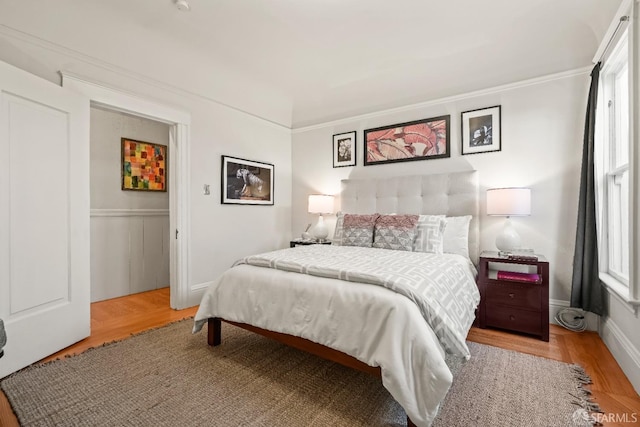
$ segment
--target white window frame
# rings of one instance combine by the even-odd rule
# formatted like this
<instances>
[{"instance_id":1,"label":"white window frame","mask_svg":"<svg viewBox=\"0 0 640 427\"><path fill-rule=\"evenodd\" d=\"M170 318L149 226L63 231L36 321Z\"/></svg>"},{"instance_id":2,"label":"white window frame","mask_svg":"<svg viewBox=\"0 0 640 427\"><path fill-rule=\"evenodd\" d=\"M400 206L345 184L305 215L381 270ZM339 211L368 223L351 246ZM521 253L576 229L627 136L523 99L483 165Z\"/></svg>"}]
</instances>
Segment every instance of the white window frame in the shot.
<instances>
[{"instance_id":1,"label":"white window frame","mask_svg":"<svg viewBox=\"0 0 640 427\"><path fill-rule=\"evenodd\" d=\"M615 198L617 183L625 173L629 173L629 162L622 165L616 165L618 143L621 137L630 138L630 131L625 135L620 135L619 117L619 100L616 96L616 83L618 75L626 69L628 76L630 67L628 35L625 31L609 57L601 72L602 96L599 102L599 106L603 112L602 129L602 159L601 164L604 168L603 185L603 196L600 200L607 201L602 210L604 231L601 246L602 263L599 269L625 287L629 287L629 275L615 268L612 261L622 256L611 243L614 236L620 233L619 228L627 229L627 235L630 224L622 224L615 219L617 211L612 209L619 204ZM630 269L629 257L630 253L630 246L626 246L627 269ZM631 106L627 105L627 119L631 124L629 114ZM631 88L631 83L627 80L627 85Z\"/></svg>"},{"instance_id":2,"label":"white window frame","mask_svg":"<svg viewBox=\"0 0 640 427\"><path fill-rule=\"evenodd\" d=\"M640 111L640 95L637 91L640 78L636 75L640 69L637 64L640 59L640 27L638 21L638 8L635 1L624 0L614 22L616 23L622 14L632 17L625 34L626 47L621 43L611 51L600 73L601 79L598 99L596 133L596 179L600 266L600 277L612 294L625 303L629 309L637 314L640 304L640 194L636 194L640 191L640 150L636 147L640 142L640 123L633 119L636 111ZM629 161L626 166L619 168L611 168L610 150L605 147L604 140L610 131L607 101L612 98L607 96L604 81L615 65L615 60L609 61L609 58L614 58L617 50L623 48L627 50L629 85ZM627 170L629 175L629 190L628 194L629 212L629 274L626 282L609 271L609 250L606 236L610 233L606 207L601 202L606 200L608 204L611 191L609 187L615 179ZM607 49L604 43L594 57L594 62L598 61ZM608 41L615 32L615 25L611 25L606 38ZM610 42L615 46L622 38ZM607 171L606 176L602 171Z\"/></svg>"}]
</instances>

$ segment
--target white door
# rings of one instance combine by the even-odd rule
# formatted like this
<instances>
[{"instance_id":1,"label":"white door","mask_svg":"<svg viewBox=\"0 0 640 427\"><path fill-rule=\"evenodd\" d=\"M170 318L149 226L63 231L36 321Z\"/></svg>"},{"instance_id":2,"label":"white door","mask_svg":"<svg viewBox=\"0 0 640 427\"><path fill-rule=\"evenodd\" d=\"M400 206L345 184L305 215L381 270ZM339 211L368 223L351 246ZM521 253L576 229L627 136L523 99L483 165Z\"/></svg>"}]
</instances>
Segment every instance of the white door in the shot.
<instances>
[{"instance_id":1,"label":"white door","mask_svg":"<svg viewBox=\"0 0 640 427\"><path fill-rule=\"evenodd\" d=\"M87 337L90 333L89 210L89 101L84 97L0 61L0 317L4 320L8 339L4 357L0 359L0 378Z\"/></svg>"}]
</instances>

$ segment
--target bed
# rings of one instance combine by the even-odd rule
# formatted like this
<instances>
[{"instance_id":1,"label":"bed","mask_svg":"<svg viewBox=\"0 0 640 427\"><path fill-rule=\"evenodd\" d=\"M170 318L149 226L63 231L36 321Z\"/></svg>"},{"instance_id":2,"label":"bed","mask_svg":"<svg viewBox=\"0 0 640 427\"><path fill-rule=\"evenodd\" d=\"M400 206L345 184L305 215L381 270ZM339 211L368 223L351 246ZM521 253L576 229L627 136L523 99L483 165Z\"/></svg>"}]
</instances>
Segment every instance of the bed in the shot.
<instances>
[{"instance_id":1,"label":"bed","mask_svg":"<svg viewBox=\"0 0 640 427\"><path fill-rule=\"evenodd\" d=\"M221 344L221 322L224 321L342 364L380 377L384 386L405 409L408 425L430 426L454 378L444 358L448 353L462 359L470 357L464 340L471 324L479 297L475 284L479 234L478 219L478 177L475 171L400 177L376 180L343 180L340 198L342 211L352 214L403 214L444 215L451 219L471 216L464 244L469 255L403 252L385 249L319 245L291 248L247 257L228 270L207 289L195 318L194 332L208 325L208 343L215 346Z\"/></svg>"}]
</instances>

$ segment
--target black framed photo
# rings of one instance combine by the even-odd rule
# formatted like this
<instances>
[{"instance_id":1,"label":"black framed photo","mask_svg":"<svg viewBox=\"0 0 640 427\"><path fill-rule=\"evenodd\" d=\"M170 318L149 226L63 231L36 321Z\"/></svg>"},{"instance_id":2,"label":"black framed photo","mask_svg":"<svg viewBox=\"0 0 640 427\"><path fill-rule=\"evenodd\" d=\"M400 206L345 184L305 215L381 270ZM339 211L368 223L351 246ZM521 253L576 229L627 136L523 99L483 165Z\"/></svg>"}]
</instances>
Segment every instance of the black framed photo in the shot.
<instances>
[{"instance_id":1,"label":"black framed photo","mask_svg":"<svg viewBox=\"0 0 640 427\"><path fill-rule=\"evenodd\" d=\"M463 112L461 115L462 131L462 155L490 152L501 151L501 106L496 106Z\"/></svg>"},{"instance_id":2,"label":"black framed photo","mask_svg":"<svg viewBox=\"0 0 640 427\"><path fill-rule=\"evenodd\" d=\"M443 158L450 158L450 115L391 125L365 130L364 135L365 152L364 161L364 166L397 162Z\"/></svg>"},{"instance_id":3,"label":"black framed photo","mask_svg":"<svg viewBox=\"0 0 640 427\"><path fill-rule=\"evenodd\" d=\"M274 205L274 166L271 164L222 155L222 161L221 194L221 204Z\"/></svg>"},{"instance_id":4,"label":"black framed photo","mask_svg":"<svg viewBox=\"0 0 640 427\"><path fill-rule=\"evenodd\" d=\"M356 131L349 132L333 135L333 168L352 166L356 166Z\"/></svg>"}]
</instances>

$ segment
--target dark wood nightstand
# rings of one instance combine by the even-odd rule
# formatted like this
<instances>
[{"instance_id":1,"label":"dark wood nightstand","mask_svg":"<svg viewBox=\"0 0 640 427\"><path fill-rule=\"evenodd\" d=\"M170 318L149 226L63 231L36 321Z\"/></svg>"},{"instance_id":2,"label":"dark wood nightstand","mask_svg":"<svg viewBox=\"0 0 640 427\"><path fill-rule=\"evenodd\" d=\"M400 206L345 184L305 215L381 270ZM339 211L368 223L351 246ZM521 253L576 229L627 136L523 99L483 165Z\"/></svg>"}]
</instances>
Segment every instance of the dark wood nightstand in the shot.
<instances>
[{"instance_id":1,"label":"dark wood nightstand","mask_svg":"<svg viewBox=\"0 0 640 427\"><path fill-rule=\"evenodd\" d=\"M321 242L312 240L310 240L295 239L290 241L290 247L292 248L296 246L310 245L317 244L330 245L332 241L325 241Z\"/></svg>"},{"instance_id":2,"label":"dark wood nightstand","mask_svg":"<svg viewBox=\"0 0 640 427\"><path fill-rule=\"evenodd\" d=\"M521 259L500 255L496 252L485 251L480 254L479 271L477 283L481 296L478 324L480 328L492 327L534 335L545 341L549 341L549 264L543 255L533 255L537 260ZM508 274L512 270L521 274Z\"/></svg>"}]
</instances>

